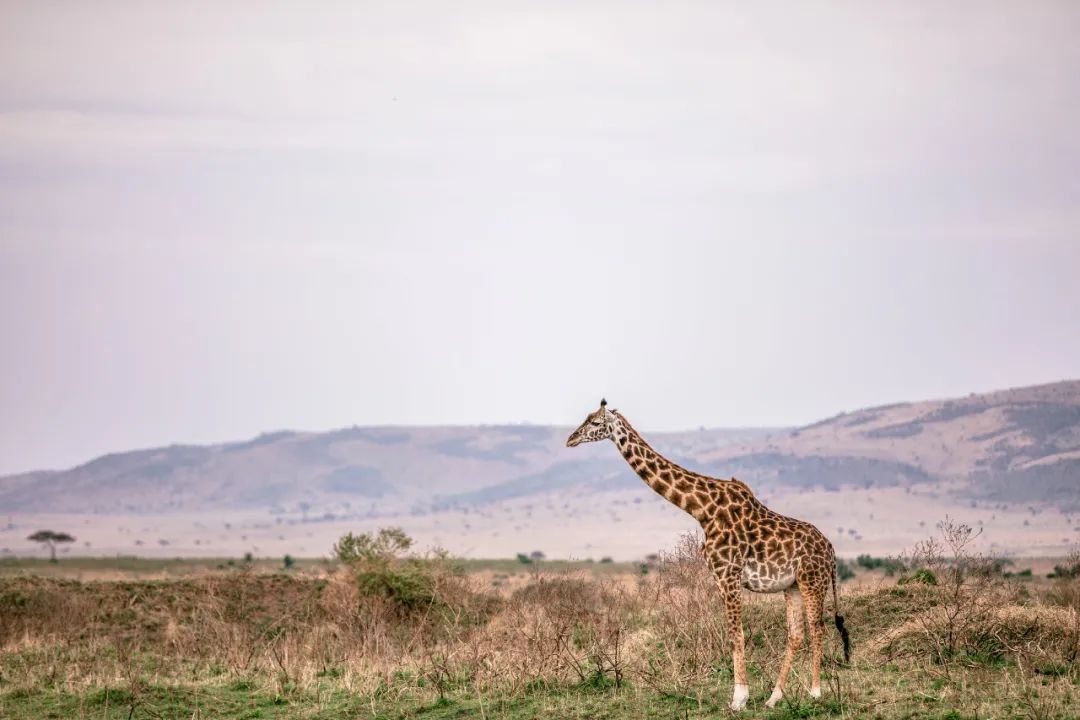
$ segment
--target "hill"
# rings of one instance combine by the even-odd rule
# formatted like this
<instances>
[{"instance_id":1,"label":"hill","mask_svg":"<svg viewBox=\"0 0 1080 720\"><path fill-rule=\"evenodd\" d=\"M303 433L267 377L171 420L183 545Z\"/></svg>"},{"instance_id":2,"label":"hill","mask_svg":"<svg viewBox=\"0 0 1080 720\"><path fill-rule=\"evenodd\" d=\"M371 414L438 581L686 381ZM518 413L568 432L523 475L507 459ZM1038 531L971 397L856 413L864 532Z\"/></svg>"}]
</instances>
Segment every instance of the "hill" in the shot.
<instances>
[{"instance_id":1,"label":"hill","mask_svg":"<svg viewBox=\"0 0 1080 720\"><path fill-rule=\"evenodd\" d=\"M471 553L509 552L499 539L514 535L520 543L584 555L619 547L627 532L614 524L626 521L647 532L665 533L692 527L687 518L654 496L607 444L564 448L569 426L499 425L467 427L355 427L322 433L283 431L264 434L248 441L206 446L177 445L105 455L70 470L29 472L0 478L0 505L11 518L7 532L0 525L0 547L26 547L18 518L60 515L52 524L68 524L76 514L85 525L109 526L109 537L96 537L98 552L136 546L142 554L157 536L158 552L202 554L237 548L299 548L291 528L304 526L304 552L325 553L338 530L391 523L408 525L416 536L445 544L463 543ZM958 508L990 508L982 523L1008 517L1010 532L1032 534L1026 515L1048 506L1059 514L1060 526L1039 524L1050 535L1021 545L1028 549L1050 542L1066 547L1069 513L1080 511L1080 381L1071 381L943 400L900 403L844 413L801 428L719 429L644 434L662 452L688 467L721 477L738 476L778 510L835 526L852 543L876 539L889 547L917 530L909 514L926 509L931 522ZM861 520L840 518L837 503L859 509ZM215 524L225 529L211 542L208 528Z\"/></svg>"},{"instance_id":2,"label":"hill","mask_svg":"<svg viewBox=\"0 0 1080 720\"><path fill-rule=\"evenodd\" d=\"M735 466L756 481L822 485L827 488L847 484L878 486L915 482L960 481L959 495L989 501L1051 503L1064 509L1080 510L1080 381L1070 381L1001 391L955 399L889 405L842 414L790 432L762 447L724 447L707 458L712 468Z\"/></svg>"},{"instance_id":3,"label":"hill","mask_svg":"<svg viewBox=\"0 0 1080 720\"><path fill-rule=\"evenodd\" d=\"M641 481L627 474L621 458L594 446L572 454L563 445L570 428L522 425L462 427L356 427L324 433L272 432L247 441L209 446L178 445L106 455L69 470L34 472L0 478L0 506L11 512L87 512L121 514L197 513L209 510L253 510L310 515L399 512L411 509L491 502L580 485L603 489ZM752 442L766 433L758 430L715 430L657 435L660 445L690 464L700 453L715 452L733 442Z\"/></svg>"}]
</instances>

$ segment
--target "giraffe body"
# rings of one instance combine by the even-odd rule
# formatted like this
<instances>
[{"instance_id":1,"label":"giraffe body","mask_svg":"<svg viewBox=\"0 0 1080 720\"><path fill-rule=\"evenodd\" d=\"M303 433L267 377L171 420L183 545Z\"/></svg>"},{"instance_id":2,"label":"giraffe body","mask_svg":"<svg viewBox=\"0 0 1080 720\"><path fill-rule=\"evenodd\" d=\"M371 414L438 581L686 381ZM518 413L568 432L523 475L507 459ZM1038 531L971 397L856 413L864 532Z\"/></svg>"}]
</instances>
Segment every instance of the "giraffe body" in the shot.
<instances>
[{"instance_id":1,"label":"giraffe body","mask_svg":"<svg viewBox=\"0 0 1080 720\"><path fill-rule=\"evenodd\" d=\"M795 654L804 642L804 620L809 629L811 652L811 697L819 697L824 602L831 588L836 611L835 558L833 546L814 525L776 513L759 501L748 486L735 479L725 480L708 477L678 466L651 448L620 413L607 409L603 400L600 409L590 415L566 441L569 447L610 438L636 473L658 493L693 516L703 528L705 539L702 550L713 571L724 605L732 645L734 685L731 709L742 710L749 696L745 665L742 619L742 589L767 593L784 592L789 636L780 673L766 706L771 707L783 696L783 688ZM848 639L842 617L835 613L835 622L844 642L845 658L848 652Z\"/></svg>"}]
</instances>

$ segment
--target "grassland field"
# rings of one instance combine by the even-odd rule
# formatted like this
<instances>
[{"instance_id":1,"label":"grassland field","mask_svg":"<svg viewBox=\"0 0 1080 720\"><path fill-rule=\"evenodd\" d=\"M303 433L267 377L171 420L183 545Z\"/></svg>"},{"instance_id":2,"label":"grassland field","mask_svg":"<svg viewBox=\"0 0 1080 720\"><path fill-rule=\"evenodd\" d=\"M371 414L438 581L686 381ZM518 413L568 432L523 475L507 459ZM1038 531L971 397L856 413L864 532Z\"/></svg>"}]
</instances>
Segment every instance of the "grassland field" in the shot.
<instances>
[{"instance_id":1,"label":"grassland field","mask_svg":"<svg viewBox=\"0 0 1080 720\"><path fill-rule=\"evenodd\" d=\"M165 579L187 577L211 573L246 571L252 573L292 572L308 575L331 575L342 566L340 562L329 558L294 558L291 567L286 568L281 558L253 558L249 560L235 557L209 558L148 558L133 556L95 557L72 556L54 563L43 557L14 557L0 558L0 577L29 576L86 580ZM514 558L455 558L453 563L466 573L528 574L537 571L548 573L578 572L596 576L639 574L642 562L602 562L552 559L526 564ZM1037 564L1052 567L1047 559L1033 559Z\"/></svg>"},{"instance_id":2,"label":"grassland field","mask_svg":"<svg viewBox=\"0 0 1080 720\"><path fill-rule=\"evenodd\" d=\"M280 559L214 559L66 558L56 565L40 558L0 559L0 718L128 719L404 718L727 718L731 686L730 647L711 577L689 547L651 564L497 560L456 560L430 567L393 562L374 571L324 559L297 559L287 571ZM945 582L931 586L859 567L841 587L841 603L856 648L850 665L842 664L836 636L828 625L824 698L808 698L808 653L800 653L784 700L773 711L764 708L782 654L785 635L782 599L748 594L744 616L752 696L744 718L1080 718L1080 579L1045 577L1060 560L1018 559L1010 576L965 580L959 595Z\"/></svg>"}]
</instances>

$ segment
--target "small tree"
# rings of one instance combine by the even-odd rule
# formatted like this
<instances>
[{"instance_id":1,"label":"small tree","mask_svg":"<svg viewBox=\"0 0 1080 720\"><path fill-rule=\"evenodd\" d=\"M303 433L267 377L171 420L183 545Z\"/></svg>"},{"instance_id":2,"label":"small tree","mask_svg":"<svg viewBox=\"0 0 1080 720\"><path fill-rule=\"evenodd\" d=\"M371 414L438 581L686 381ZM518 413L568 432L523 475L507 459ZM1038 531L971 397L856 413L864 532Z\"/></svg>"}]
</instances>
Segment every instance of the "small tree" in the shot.
<instances>
[{"instance_id":1,"label":"small tree","mask_svg":"<svg viewBox=\"0 0 1080 720\"><path fill-rule=\"evenodd\" d=\"M377 561L385 563L403 554L413 546L413 540L400 527L381 528L376 535L365 533L356 536L350 532L340 538L333 548L334 554L338 560L346 564L354 563L358 561Z\"/></svg>"},{"instance_id":2,"label":"small tree","mask_svg":"<svg viewBox=\"0 0 1080 720\"><path fill-rule=\"evenodd\" d=\"M1003 581L995 558L976 550L974 544L981 531L946 517L938 526L940 538L932 537L917 544L911 553L901 560L911 573L901 577L897 584L922 585L931 610L916 615L930 649L932 659L949 678L952 666L963 652L972 657L1000 652L999 643L981 643L981 638L995 638L999 627L994 611L1002 599Z\"/></svg>"},{"instance_id":3,"label":"small tree","mask_svg":"<svg viewBox=\"0 0 1080 720\"><path fill-rule=\"evenodd\" d=\"M75 538L67 533L48 530L39 530L27 538L28 540L41 543L47 546L50 551L50 563L57 563L56 550L56 544L74 542Z\"/></svg>"},{"instance_id":4,"label":"small tree","mask_svg":"<svg viewBox=\"0 0 1080 720\"><path fill-rule=\"evenodd\" d=\"M414 541L400 528L382 528L376 533L346 534L334 546L334 556L349 568L362 595L381 597L397 605L399 610L406 613L431 608L439 602L438 585L441 576L452 570L445 565L446 555L437 555L432 559L407 554Z\"/></svg>"}]
</instances>

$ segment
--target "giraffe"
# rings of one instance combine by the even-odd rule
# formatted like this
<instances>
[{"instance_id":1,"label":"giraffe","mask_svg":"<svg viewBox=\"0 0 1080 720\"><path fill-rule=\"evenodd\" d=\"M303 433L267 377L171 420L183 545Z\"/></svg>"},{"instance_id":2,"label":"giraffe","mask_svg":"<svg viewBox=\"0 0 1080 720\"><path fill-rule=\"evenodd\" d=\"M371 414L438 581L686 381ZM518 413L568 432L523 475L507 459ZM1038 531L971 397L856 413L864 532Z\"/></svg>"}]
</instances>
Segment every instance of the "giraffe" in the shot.
<instances>
[{"instance_id":1,"label":"giraffe","mask_svg":"<svg viewBox=\"0 0 1080 720\"><path fill-rule=\"evenodd\" d=\"M804 642L804 618L809 627L811 654L811 697L821 698L820 674L822 657L823 609L830 587L832 591L834 622L843 642L845 662L849 659L850 642L843 618L838 613L834 548L815 525L775 513L758 500L747 485L735 479L725 480L705 476L678 466L654 450L617 410L608 410L605 399L566 440L567 447L610 438L636 473L656 492L695 518L702 526L705 537L703 550L723 599L729 633L732 643L734 686L730 707L735 712L745 708L749 695L745 664L742 618L742 588L761 593L783 592L786 600L787 642L778 678L765 707L772 708L783 696L785 683L796 653Z\"/></svg>"}]
</instances>

